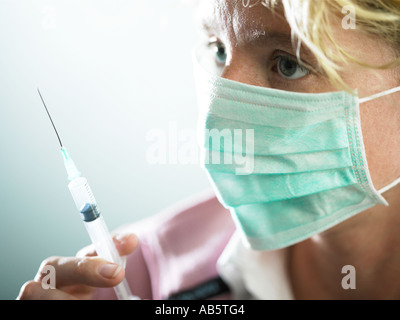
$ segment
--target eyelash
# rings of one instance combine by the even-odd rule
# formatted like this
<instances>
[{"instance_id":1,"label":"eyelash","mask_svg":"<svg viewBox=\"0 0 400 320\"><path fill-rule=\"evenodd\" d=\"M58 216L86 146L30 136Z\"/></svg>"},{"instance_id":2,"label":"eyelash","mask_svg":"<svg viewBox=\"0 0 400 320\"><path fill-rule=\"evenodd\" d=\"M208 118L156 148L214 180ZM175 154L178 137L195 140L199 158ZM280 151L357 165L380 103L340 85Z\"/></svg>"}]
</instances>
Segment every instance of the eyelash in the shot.
<instances>
[{"instance_id":1,"label":"eyelash","mask_svg":"<svg viewBox=\"0 0 400 320\"><path fill-rule=\"evenodd\" d=\"M277 68L279 63L282 58L284 58L288 60L297 64L301 71L306 72L309 74L313 72L311 68L298 61L299 60L295 58L290 55L286 55L280 54L281 55L277 55L270 60L273 62L277 62L273 65L273 69L277 69L272 71L277 72L278 72Z\"/></svg>"},{"instance_id":2,"label":"eyelash","mask_svg":"<svg viewBox=\"0 0 400 320\"><path fill-rule=\"evenodd\" d=\"M281 55L277 55L270 59L270 61L275 62L272 68L273 72L279 73L277 69L280 59L284 58L288 60L297 64L301 71L309 73L306 76L310 74L315 72L314 68L313 68L298 61L298 59L291 55L287 54L279 54ZM207 47L209 48L213 48L224 47L225 49L225 45L219 39L215 38L210 38L210 39L207 43ZM281 76L283 79L288 80L298 80L302 78L302 77L298 79L293 79L285 78ZM216 62L217 64L221 66L217 61Z\"/></svg>"},{"instance_id":3,"label":"eyelash","mask_svg":"<svg viewBox=\"0 0 400 320\"><path fill-rule=\"evenodd\" d=\"M218 47L223 47L226 51L225 46L222 42L217 39L212 39L214 40L209 40L207 44L208 49L209 48L213 48L214 50L220 48ZM216 63L218 64L217 60Z\"/></svg>"}]
</instances>

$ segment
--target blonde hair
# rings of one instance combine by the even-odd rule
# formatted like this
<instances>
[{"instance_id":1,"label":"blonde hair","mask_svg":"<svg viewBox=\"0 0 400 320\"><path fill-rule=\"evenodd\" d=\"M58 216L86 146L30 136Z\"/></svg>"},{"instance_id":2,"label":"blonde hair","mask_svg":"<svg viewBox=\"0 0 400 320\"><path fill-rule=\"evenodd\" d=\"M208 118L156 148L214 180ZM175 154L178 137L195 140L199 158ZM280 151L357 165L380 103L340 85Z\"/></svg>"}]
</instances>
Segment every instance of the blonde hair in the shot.
<instances>
[{"instance_id":1,"label":"blonde hair","mask_svg":"<svg viewBox=\"0 0 400 320\"><path fill-rule=\"evenodd\" d=\"M285 13L285 17L291 28L294 37L301 43L307 46L315 56L322 69L329 79L336 87L352 91L339 75L340 65L354 63L364 67L376 69L388 69L400 65L400 57L383 65L370 65L364 61L357 59L351 54L345 51L335 39L332 32L332 23L337 23L338 19L343 19L346 15L341 11L348 6L353 9L356 15L354 20L357 31L365 32L374 35L392 45L396 52L400 52L400 0L280 0L284 8ZM272 9L277 5L278 1L261 0L258 2Z\"/></svg>"}]
</instances>

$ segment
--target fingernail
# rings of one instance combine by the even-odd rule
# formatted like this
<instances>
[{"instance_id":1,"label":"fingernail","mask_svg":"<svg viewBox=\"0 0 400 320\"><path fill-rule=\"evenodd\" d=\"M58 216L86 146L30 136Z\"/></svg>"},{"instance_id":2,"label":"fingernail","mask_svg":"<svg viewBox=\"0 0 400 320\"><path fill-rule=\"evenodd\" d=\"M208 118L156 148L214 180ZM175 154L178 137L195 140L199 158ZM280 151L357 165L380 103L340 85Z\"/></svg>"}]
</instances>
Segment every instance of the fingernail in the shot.
<instances>
[{"instance_id":1,"label":"fingernail","mask_svg":"<svg viewBox=\"0 0 400 320\"><path fill-rule=\"evenodd\" d=\"M122 267L116 264L107 264L99 267L99 274L106 278L111 279L112 279L121 271Z\"/></svg>"},{"instance_id":2,"label":"fingernail","mask_svg":"<svg viewBox=\"0 0 400 320\"><path fill-rule=\"evenodd\" d=\"M118 235L116 236L116 240L121 244L122 244L133 234L121 234L123 235Z\"/></svg>"}]
</instances>

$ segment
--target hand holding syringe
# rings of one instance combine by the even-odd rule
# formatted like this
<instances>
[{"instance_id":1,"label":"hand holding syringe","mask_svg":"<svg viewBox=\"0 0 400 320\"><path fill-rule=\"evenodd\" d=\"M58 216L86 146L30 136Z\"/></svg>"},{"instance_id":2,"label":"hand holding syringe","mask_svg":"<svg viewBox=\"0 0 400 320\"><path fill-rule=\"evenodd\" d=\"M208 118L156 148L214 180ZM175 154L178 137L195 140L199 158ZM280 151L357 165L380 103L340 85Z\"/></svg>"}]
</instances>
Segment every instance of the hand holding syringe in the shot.
<instances>
[{"instance_id":1,"label":"hand holding syringe","mask_svg":"<svg viewBox=\"0 0 400 320\"><path fill-rule=\"evenodd\" d=\"M67 150L63 145L39 89L38 92L58 138L61 147L61 151L68 177L70 182L68 186L77 208L80 213L90 237L98 255L108 261L115 263L119 265L123 265L123 261L119 255L111 236L100 212L93 194L86 178L82 177L80 173L77 169ZM129 300L138 299L138 297L132 295L128 284L125 278L119 285L114 287L118 299L125 300Z\"/></svg>"}]
</instances>

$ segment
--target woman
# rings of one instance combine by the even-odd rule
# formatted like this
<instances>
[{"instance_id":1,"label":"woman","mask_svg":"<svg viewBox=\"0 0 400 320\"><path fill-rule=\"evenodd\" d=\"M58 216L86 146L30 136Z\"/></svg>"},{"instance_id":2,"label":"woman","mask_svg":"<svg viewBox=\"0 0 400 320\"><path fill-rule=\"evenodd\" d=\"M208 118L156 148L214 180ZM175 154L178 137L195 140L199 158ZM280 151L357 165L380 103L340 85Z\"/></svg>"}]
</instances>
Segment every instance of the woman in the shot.
<instances>
[{"instance_id":1,"label":"woman","mask_svg":"<svg viewBox=\"0 0 400 320\"><path fill-rule=\"evenodd\" d=\"M206 46L213 54L213 67L206 61L209 56L204 46L196 52L196 66L199 91L200 117L205 136L206 155L205 166L213 183L218 198L203 196L196 204L184 205L124 230L136 232L115 240L121 255L129 255L126 270L95 257L89 248L72 258L53 257L44 261L35 279L21 287L20 299L41 299L112 298L110 289L94 289L116 285L126 275L134 293L144 299L225 297L229 287L230 298L293 299L400 299L400 214L400 188L396 187L400 173L400 118L398 89L400 85L399 52L400 1L338 0L329 1L309 0L256 1L206 0L199 3L202 26L208 40ZM55 266L57 290L45 290L41 284L43 267ZM213 139L225 129L233 136L223 138L231 142L222 146ZM219 72L220 77L211 74L211 70Z\"/></svg>"}]
</instances>

